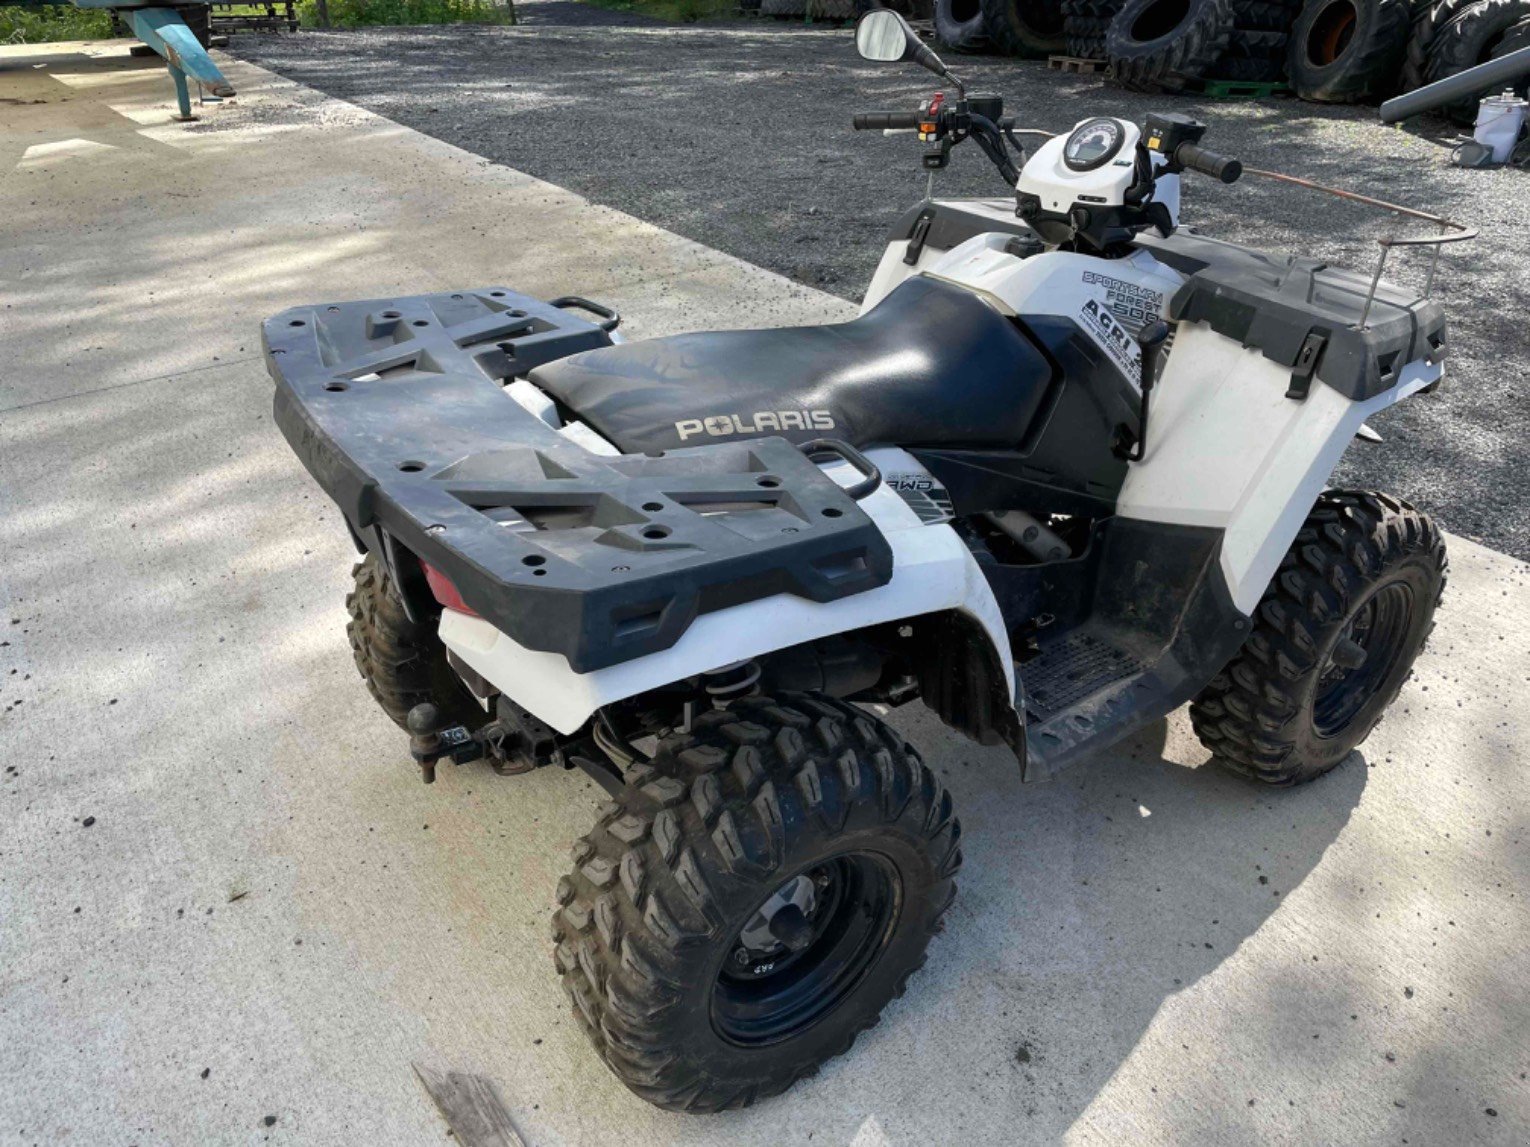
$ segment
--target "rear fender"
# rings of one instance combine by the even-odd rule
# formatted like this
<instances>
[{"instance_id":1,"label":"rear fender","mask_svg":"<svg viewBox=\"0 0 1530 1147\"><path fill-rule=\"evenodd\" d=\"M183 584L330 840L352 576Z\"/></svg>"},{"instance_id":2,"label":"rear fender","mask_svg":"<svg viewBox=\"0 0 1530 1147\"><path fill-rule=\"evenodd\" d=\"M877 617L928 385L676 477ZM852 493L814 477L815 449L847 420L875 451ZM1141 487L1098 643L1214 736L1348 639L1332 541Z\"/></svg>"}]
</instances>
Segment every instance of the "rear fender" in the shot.
<instances>
[{"instance_id":1,"label":"rear fender","mask_svg":"<svg viewBox=\"0 0 1530 1147\"><path fill-rule=\"evenodd\" d=\"M601 707L739 661L833 635L944 612L960 614L965 629L987 643L983 659L1002 673L1002 697L1013 711L1015 691L1013 664L1002 614L987 581L961 537L947 523L924 525L905 501L884 483L859 503L887 537L894 557L893 576L887 584L831 602L817 603L788 594L760 599L699 616L672 647L587 673L575 673L561 654L527 649L484 620L456 610L442 610L439 635L453 653L503 693L562 734L574 733ZM919 464L902 449L867 450L867 454L885 474L921 471ZM837 461L824 469L844 486L861 478L849 465Z\"/></svg>"}]
</instances>

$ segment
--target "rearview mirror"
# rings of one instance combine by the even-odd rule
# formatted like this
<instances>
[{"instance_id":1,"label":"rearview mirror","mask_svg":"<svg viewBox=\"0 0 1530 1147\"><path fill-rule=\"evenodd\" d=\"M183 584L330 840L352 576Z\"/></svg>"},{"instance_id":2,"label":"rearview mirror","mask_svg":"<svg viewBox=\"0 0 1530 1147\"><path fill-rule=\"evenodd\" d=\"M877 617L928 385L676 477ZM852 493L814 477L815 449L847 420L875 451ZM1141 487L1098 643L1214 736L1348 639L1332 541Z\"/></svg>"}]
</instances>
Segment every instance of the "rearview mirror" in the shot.
<instances>
[{"instance_id":1,"label":"rearview mirror","mask_svg":"<svg viewBox=\"0 0 1530 1147\"><path fill-rule=\"evenodd\" d=\"M873 9L862 16L857 23L855 37L858 54L869 61L890 63L912 61L955 84L960 91L963 85L946 67L936 54L920 40L918 36L898 13L890 9Z\"/></svg>"},{"instance_id":2,"label":"rearview mirror","mask_svg":"<svg viewBox=\"0 0 1530 1147\"><path fill-rule=\"evenodd\" d=\"M857 51L862 58L876 62L901 62L911 58L914 48L922 46L914 32L897 12L890 9L873 9L863 15L856 25L855 38Z\"/></svg>"}]
</instances>

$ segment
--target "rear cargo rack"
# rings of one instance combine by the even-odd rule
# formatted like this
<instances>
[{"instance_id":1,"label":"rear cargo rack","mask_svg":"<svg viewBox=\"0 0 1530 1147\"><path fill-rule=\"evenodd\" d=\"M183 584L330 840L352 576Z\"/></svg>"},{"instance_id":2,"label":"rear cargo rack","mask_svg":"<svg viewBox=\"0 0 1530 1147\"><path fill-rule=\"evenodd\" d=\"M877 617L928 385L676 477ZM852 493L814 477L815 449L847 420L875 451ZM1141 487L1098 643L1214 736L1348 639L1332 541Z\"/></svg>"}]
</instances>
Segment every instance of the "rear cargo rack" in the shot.
<instances>
[{"instance_id":1,"label":"rear cargo rack","mask_svg":"<svg viewBox=\"0 0 1530 1147\"><path fill-rule=\"evenodd\" d=\"M607 345L617 313L591 301L568 296L549 303L496 287L479 290L296 308L265 322L263 332L277 423L309 471L340 507L361 543L378 554L406 586L422 560L452 582L467 606L525 647L562 654L581 673L673 646L698 614L784 592L824 603L887 583L892 573L891 547L853 498L796 447L777 437L635 455L595 454L564 433L549 402L546 418L512 398L504 385L557 358ZM570 312L572 307L600 316L597 324Z\"/></svg>"}]
</instances>

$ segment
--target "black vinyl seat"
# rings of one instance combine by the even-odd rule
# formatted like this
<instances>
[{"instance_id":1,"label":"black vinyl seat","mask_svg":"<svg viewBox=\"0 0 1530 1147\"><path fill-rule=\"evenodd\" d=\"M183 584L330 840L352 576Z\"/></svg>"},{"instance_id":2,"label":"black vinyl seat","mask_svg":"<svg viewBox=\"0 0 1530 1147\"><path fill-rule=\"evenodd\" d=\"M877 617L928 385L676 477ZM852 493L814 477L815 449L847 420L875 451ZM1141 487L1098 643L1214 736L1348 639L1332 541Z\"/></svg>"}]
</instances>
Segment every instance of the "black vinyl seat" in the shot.
<instances>
[{"instance_id":1,"label":"black vinyl seat","mask_svg":"<svg viewBox=\"0 0 1530 1147\"><path fill-rule=\"evenodd\" d=\"M805 327L694 333L619 344L571 356L533 370L530 379L625 453L651 452L721 440L778 435L797 442L829 436L857 445L1013 446L1023 439L1045 400L1052 371L1046 359L1017 324L968 290L921 276L905 281L868 313L846 323Z\"/></svg>"}]
</instances>

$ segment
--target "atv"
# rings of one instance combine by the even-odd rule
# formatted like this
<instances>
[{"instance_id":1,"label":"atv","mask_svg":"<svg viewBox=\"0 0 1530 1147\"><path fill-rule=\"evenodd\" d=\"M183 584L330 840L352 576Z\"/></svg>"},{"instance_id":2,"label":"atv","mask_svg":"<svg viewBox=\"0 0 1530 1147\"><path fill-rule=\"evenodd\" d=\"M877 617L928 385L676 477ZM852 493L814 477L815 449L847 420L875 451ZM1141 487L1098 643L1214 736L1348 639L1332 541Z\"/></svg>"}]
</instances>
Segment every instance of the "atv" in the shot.
<instances>
[{"instance_id":1,"label":"atv","mask_svg":"<svg viewBox=\"0 0 1530 1147\"><path fill-rule=\"evenodd\" d=\"M263 327L278 424L308 470L341 509L362 559L348 603L354 660L379 706L404 729L427 782L439 762L483 760L504 775L554 766L585 771L611 794L556 890L553 958L576 1015L601 1057L633 1092L667 1109L714 1112L776 1094L850 1046L919 968L955 892L962 833L948 793L883 714L917 700L977 743L1009 747L1023 781L1041 780L1189 704L1192 727L1221 765L1269 786L1306 783L1339 765L1382 718L1428 636L1447 573L1443 535L1426 514L1387 494L1325 488L1342 454L1373 413L1441 383L1446 327L1439 304L1371 276L1215 240L1178 225L1179 181L1189 171L1232 183L1242 166L1201 146L1204 126L1180 115L1087 119L1028 156L999 96L971 94L892 10L877 9L856 27L864 58L920 62L954 86L912 112L857 115L856 128L917 132L932 171L969 139L992 160L1012 194L1004 200L922 201L897 224L857 318L843 324L621 340L616 312L579 296L542 301L504 287L294 308Z\"/></svg>"}]
</instances>

